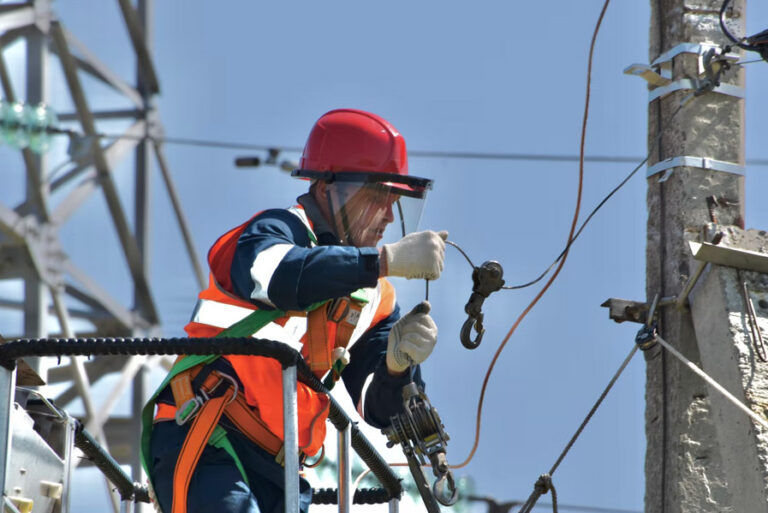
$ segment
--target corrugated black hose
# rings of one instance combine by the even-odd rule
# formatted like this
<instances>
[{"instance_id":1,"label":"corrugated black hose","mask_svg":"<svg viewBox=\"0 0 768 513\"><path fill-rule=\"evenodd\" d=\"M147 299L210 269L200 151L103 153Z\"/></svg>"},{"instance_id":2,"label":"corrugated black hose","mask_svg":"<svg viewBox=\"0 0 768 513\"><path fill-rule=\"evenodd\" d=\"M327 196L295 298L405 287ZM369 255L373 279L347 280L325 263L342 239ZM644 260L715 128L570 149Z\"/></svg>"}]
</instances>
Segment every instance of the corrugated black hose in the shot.
<instances>
[{"instance_id":1,"label":"corrugated black hose","mask_svg":"<svg viewBox=\"0 0 768 513\"><path fill-rule=\"evenodd\" d=\"M243 337L243 338L120 338L52 339L21 339L0 345L0 365L11 370L15 367L15 361L21 357L38 356L123 355L185 355L234 354L264 356L278 360L284 368L296 365L298 378L317 392L329 393L321 381L315 377L299 353L285 344L268 340ZM353 422L351 428L351 445L382 484L386 493L386 500L381 492L374 494L385 502L391 498L399 498L402 493L401 481ZM141 485L132 483L116 463L80 425L76 438L94 454L89 454L94 462L117 487L124 499L132 497L138 501L148 502L148 495ZM331 396L329 418L337 429L345 429L351 420ZM96 461L103 462L106 470ZM87 451L78 445L81 450Z\"/></svg>"}]
</instances>

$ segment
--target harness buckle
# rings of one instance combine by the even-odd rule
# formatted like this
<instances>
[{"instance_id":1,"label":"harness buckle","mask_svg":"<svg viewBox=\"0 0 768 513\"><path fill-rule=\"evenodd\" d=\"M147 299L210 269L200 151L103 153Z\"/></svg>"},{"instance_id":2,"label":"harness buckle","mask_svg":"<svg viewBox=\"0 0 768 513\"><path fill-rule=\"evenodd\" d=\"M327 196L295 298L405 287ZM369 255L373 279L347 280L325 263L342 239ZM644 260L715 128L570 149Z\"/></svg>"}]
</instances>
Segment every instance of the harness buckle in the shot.
<instances>
[{"instance_id":1,"label":"harness buckle","mask_svg":"<svg viewBox=\"0 0 768 513\"><path fill-rule=\"evenodd\" d=\"M329 309L329 320L337 324L346 319L346 318L350 312L350 301L345 297L341 297L333 300Z\"/></svg>"},{"instance_id":2,"label":"harness buckle","mask_svg":"<svg viewBox=\"0 0 768 513\"><path fill-rule=\"evenodd\" d=\"M202 406L204 401L199 396L195 396L182 404L177 410L175 414L175 420L178 426L183 425L195 416Z\"/></svg>"},{"instance_id":3,"label":"harness buckle","mask_svg":"<svg viewBox=\"0 0 768 513\"><path fill-rule=\"evenodd\" d=\"M208 391L200 387L198 394L183 403L177 410L175 416L175 420L178 425L183 425L195 416L206 402L211 399L213 395L222 383L228 383L232 389L232 395L227 402L228 405L236 399L239 389L238 383L233 376L216 370L216 374L219 379Z\"/></svg>"},{"instance_id":4,"label":"harness buckle","mask_svg":"<svg viewBox=\"0 0 768 513\"><path fill-rule=\"evenodd\" d=\"M228 405L236 399L239 389L238 384L234 377L228 374L219 371L215 371L216 375L218 375L219 379L210 390L207 391L201 387L200 394L204 399L205 401L209 400L222 383L229 383L232 388L232 395L227 402Z\"/></svg>"}]
</instances>

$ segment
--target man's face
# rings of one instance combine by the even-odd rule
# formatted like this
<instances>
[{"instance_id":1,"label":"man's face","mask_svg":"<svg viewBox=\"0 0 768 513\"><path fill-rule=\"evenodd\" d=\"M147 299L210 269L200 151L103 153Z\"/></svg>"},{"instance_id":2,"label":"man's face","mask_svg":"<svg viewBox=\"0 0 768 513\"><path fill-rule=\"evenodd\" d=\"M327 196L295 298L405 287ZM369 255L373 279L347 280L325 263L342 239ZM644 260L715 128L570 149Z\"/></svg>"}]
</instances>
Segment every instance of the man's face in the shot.
<instances>
[{"instance_id":1,"label":"man's face","mask_svg":"<svg viewBox=\"0 0 768 513\"><path fill-rule=\"evenodd\" d=\"M358 247L369 247L376 246L381 240L387 227L394 219L393 205L399 197L383 188L377 188L366 185L361 187L341 187L336 190L335 221L338 233L343 242Z\"/></svg>"}]
</instances>

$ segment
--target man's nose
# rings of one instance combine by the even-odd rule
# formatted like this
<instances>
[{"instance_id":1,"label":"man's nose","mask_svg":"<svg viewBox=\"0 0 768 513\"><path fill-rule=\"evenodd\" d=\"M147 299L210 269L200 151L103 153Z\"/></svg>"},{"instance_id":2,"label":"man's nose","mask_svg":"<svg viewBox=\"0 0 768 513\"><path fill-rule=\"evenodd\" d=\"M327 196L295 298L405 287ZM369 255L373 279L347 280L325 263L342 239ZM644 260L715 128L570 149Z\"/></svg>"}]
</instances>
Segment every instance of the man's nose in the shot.
<instances>
[{"instance_id":1,"label":"man's nose","mask_svg":"<svg viewBox=\"0 0 768 513\"><path fill-rule=\"evenodd\" d=\"M388 223L390 223L394 221L395 217L394 218L393 205L395 203L391 203L386 207L385 211L385 215L384 220Z\"/></svg>"}]
</instances>

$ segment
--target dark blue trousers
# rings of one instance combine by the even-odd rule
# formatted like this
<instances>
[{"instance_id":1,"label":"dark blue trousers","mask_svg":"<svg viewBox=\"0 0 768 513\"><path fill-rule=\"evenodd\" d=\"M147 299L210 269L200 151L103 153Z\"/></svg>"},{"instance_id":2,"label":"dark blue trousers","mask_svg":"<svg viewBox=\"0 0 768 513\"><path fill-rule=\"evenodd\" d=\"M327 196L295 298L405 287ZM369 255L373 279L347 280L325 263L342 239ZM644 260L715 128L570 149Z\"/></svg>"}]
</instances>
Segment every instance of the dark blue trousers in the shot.
<instances>
[{"instance_id":1,"label":"dark blue trousers","mask_svg":"<svg viewBox=\"0 0 768 513\"><path fill-rule=\"evenodd\" d=\"M227 429L229 438L245 469L250 487L244 481L231 456L224 450L207 445L201 456L200 461L192 476L187 502L187 513L284 513L284 468L274 461L274 457L254 444L243 435L232 429ZM164 513L172 513L173 478L176 462L190 425L178 426L175 422L165 421L154 425L151 440L151 474L157 498ZM300 478L300 513L307 513L311 501L312 489L306 479Z\"/></svg>"}]
</instances>

